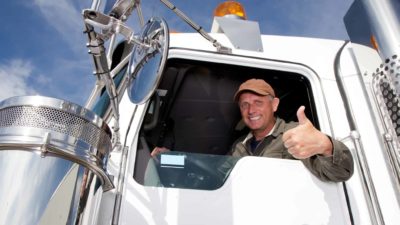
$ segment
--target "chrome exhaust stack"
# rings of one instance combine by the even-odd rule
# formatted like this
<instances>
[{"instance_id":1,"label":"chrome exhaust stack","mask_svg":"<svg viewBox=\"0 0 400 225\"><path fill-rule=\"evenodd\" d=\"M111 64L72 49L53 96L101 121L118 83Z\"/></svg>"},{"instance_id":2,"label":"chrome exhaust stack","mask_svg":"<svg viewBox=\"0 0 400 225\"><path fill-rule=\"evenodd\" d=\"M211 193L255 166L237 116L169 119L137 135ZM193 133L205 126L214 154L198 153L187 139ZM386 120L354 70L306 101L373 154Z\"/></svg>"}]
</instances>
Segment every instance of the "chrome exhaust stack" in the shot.
<instances>
[{"instance_id":1,"label":"chrome exhaust stack","mask_svg":"<svg viewBox=\"0 0 400 225\"><path fill-rule=\"evenodd\" d=\"M62 100L39 96L12 97L0 103L0 206L0 224L17 224L21 225L50 224L96 224L97 212L101 198L103 192L114 188L112 181L106 172L106 167L108 156L111 150L111 131L101 118L90 111L78 105Z\"/></svg>"}]
</instances>

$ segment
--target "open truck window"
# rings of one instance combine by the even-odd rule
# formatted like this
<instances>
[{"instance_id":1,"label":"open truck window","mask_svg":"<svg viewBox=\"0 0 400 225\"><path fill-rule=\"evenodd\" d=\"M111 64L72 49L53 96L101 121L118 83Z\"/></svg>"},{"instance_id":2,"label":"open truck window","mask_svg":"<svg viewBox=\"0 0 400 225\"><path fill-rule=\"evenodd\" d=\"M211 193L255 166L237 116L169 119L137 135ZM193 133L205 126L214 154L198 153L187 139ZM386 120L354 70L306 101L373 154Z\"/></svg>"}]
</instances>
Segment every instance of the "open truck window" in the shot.
<instances>
[{"instance_id":1,"label":"open truck window","mask_svg":"<svg viewBox=\"0 0 400 225\"><path fill-rule=\"evenodd\" d=\"M222 186L238 159L228 155L234 141L239 137L249 132L241 120L240 112L237 104L233 99L234 94L241 83L250 78L264 79L273 86L277 95L280 99L280 105L276 115L288 121L297 120L296 112L300 105L306 106L306 114L317 128L319 128L310 82L302 75L296 73L232 65L175 59L170 59L168 63L159 87L149 103L146 115L140 131L134 179L142 185L168 187L213 190ZM165 147L172 150L152 158L149 153L156 147Z\"/></svg>"}]
</instances>

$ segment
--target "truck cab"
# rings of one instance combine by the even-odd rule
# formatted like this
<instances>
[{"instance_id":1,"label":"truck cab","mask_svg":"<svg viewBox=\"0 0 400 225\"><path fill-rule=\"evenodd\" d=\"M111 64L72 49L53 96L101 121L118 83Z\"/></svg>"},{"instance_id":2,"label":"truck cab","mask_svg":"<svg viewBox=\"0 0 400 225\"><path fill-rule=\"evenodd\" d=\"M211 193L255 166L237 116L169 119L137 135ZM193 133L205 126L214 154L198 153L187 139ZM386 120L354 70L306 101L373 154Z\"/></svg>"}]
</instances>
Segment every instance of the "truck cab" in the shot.
<instances>
[{"instance_id":1,"label":"truck cab","mask_svg":"<svg viewBox=\"0 0 400 225\"><path fill-rule=\"evenodd\" d=\"M374 76L382 61L375 49L348 41L266 35L257 34L253 29L240 40L230 34L231 27L224 27L226 18L216 18L216 28L209 34L222 45L232 50L230 54L224 54L198 33L170 33L169 49L159 83L152 96L144 103L136 105L129 101L129 90L123 95L120 106L121 130L128 131L124 141L128 147L119 221L136 221L142 224L205 224L209 223L234 224L263 224L268 223L293 224L374 224L379 220L400 221L395 189L387 189L394 181L387 163L387 150L381 135L385 128L379 123L380 113L371 97L378 94L371 89ZM320 181L309 172L300 161L294 160L248 157L236 158L229 155L232 145L237 138L249 132L241 120L239 109L233 97L240 84L250 78L264 79L273 86L280 100L277 116L287 121L297 121L296 111L303 104L306 108L306 114L313 124L324 133L346 144L355 158L355 173L349 181L337 183ZM171 150L155 156L150 156L154 147L164 147ZM253 21L235 20L233 26L254 26ZM248 40L254 40L256 46L248 46ZM119 152L113 152L110 156L118 158ZM110 221L110 215L99 221Z\"/></svg>"}]
</instances>

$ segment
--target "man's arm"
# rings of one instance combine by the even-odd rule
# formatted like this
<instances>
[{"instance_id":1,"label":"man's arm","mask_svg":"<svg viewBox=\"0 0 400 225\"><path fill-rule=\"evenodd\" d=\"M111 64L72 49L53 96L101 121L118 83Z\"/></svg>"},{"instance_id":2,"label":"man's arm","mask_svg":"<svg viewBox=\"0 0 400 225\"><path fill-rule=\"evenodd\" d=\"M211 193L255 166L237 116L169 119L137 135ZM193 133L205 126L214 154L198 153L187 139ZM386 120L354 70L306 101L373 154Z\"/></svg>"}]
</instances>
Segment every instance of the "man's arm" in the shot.
<instances>
[{"instance_id":1,"label":"man's arm","mask_svg":"<svg viewBox=\"0 0 400 225\"><path fill-rule=\"evenodd\" d=\"M310 120L309 121L304 112L304 106L302 106L297 110L297 115L299 122L298 126L285 132L282 137L283 142L288 151L294 158L301 159L307 168L315 175L324 181L332 181L337 182L344 181L350 178L353 173L354 168L352 155L347 147L342 143L327 136L314 127Z\"/></svg>"},{"instance_id":2,"label":"man's arm","mask_svg":"<svg viewBox=\"0 0 400 225\"><path fill-rule=\"evenodd\" d=\"M348 148L343 143L336 140L332 140L333 146L333 152L332 156L315 155L305 159L301 160L308 169L316 176L321 180L324 181L340 182L348 180L353 174L354 168L353 158Z\"/></svg>"}]
</instances>

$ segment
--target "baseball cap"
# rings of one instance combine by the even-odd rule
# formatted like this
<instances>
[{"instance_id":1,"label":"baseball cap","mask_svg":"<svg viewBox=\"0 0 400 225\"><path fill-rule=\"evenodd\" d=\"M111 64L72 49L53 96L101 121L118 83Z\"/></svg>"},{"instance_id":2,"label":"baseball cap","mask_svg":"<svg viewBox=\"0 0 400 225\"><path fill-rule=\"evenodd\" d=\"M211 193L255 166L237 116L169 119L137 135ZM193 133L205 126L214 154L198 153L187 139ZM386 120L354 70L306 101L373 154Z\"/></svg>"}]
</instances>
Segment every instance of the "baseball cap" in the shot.
<instances>
[{"instance_id":1,"label":"baseball cap","mask_svg":"<svg viewBox=\"0 0 400 225\"><path fill-rule=\"evenodd\" d=\"M237 91L234 96L234 100L237 101L242 93L242 92L246 91L250 91L262 96L271 95L275 98L275 94L274 90L268 83L261 79L249 79L240 85L238 90Z\"/></svg>"}]
</instances>

